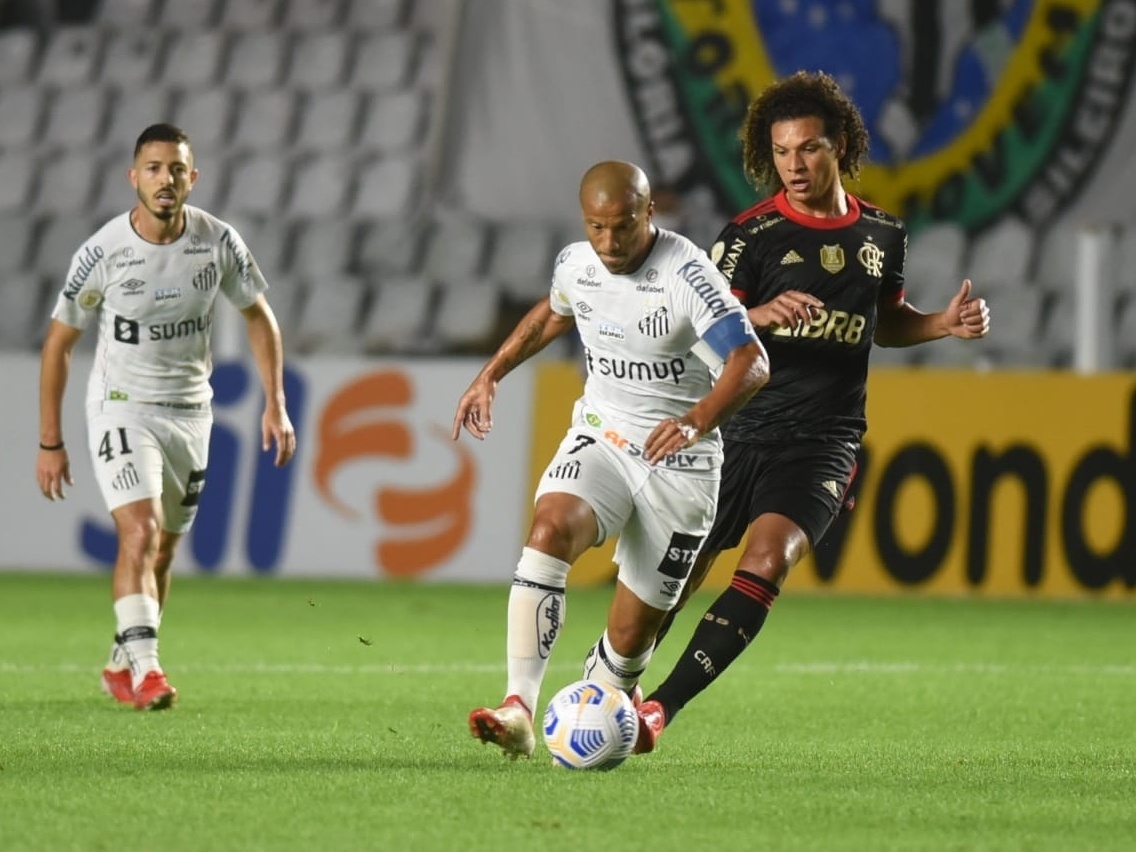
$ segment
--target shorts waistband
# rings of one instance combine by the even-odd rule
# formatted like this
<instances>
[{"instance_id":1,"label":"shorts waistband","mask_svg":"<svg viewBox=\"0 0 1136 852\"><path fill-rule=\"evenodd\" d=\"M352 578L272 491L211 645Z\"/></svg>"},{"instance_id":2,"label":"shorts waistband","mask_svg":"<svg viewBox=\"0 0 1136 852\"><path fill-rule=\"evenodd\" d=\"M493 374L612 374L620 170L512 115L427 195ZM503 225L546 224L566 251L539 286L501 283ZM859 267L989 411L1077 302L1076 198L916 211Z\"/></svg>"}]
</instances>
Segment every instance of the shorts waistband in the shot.
<instances>
[{"instance_id":1,"label":"shorts waistband","mask_svg":"<svg viewBox=\"0 0 1136 852\"><path fill-rule=\"evenodd\" d=\"M176 410L191 411L201 411L206 409L206 403L187 403L167 401L158 401L156 402L146 403Z\"/></svg>"}]
</instances>

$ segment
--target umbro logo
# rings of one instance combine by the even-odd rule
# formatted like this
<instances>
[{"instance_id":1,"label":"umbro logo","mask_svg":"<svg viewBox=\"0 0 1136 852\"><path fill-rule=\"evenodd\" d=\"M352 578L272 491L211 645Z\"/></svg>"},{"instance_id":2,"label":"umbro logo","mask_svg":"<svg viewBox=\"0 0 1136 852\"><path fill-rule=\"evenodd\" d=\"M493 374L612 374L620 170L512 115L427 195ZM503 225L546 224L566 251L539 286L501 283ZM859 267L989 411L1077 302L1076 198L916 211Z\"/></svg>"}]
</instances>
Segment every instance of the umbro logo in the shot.
<instances>
[{"instance_id":1,"label":"umbro logo","mask_svg":"<svg viewBox=\"0 0 1136 852\"><path fill-rule=\"evenodd\" d=\"M784 255L780 262L781 265L787 265L804 262L804 258L794 250L791 250Z\"/></svg>"}]
</instances>

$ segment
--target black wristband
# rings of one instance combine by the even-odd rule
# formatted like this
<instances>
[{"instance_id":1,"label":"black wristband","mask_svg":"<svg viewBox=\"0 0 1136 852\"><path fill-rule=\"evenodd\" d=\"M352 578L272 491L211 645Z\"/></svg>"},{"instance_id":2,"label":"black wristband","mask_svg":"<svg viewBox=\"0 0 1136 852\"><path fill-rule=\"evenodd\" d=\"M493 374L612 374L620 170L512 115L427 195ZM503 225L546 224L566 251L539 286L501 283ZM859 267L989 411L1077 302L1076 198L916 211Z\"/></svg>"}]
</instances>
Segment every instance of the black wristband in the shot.
<instances>
[{"instance_id":1,"label":"black wristband","mask_svg":"<svg viewBox=\"0 0 1136 852\"><path fill-rule=\"evenodd\" d=\"M65 448L65 444L62 440L58 443L53 445L46 445L40 441L39 446L40 449L46 451L56 451L61 450Z\"/></svg>"}]
</instances>

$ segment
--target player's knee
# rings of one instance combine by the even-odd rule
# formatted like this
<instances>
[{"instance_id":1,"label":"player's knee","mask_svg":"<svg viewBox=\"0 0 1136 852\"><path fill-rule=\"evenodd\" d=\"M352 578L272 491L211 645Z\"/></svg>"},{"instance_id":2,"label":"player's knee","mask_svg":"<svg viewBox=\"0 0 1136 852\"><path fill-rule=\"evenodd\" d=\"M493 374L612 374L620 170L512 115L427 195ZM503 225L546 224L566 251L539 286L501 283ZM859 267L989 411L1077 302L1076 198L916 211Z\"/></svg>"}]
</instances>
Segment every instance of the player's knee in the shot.
<instances>
[{"instance_id":1,"label":"player's knee","mask_svg":"<svg viewBox=\"0 0 1136 852\"><path fill-rule=\"evenodd\" d=\"M158 520L152 516L137 516L122 519L118 525L119 549L127 555L137 559L153 559L158 552L159 538Z\"/></svg>"},{"instance_id":2,"label":"player's knee","mask_svg":"<svg viewBox=\"0 0 1136 852\"><path fill-rule=\"evenodd\" d=\"M570 564L592 543L566 518L545 513L534 518L527 541L527 546L557 557Z\"/></svg>"},{"instance_id":3,"label":"player's knee","mask_svg":"<svg viewBox=\"0 0 1136 852\"><path fill-rule=\"evenodd\" d=\"M758 545L753 547L747 547L737 566L737 570L756 575L778 586L782 584L787 577L794 563L790 555L785 549L774 546L766 546Z\"/></svg>"}]
</instances>

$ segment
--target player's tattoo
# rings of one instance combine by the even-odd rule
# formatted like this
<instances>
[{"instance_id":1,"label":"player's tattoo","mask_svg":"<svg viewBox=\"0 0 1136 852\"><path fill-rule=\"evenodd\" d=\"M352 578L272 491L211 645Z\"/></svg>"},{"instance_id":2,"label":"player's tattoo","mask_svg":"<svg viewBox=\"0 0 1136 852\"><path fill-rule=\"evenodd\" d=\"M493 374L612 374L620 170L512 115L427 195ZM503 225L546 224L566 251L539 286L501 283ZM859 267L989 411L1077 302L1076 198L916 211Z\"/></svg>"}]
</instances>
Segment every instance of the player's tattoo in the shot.
<instances>
[{"instance_id":1,"label":"player's tattoo","mask_svg":"<svg viewBox=\"0 0 1136 852\"><path fill-rule=\"evenodd\" d=\"M507 359L505 363L506 369L511 370L540 350L540 343L542 339L544 330L544 323L532 320L527 326L519 330L519 344L517 354L512 358Z\"/></svg>"}]
</instances>

